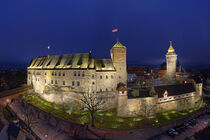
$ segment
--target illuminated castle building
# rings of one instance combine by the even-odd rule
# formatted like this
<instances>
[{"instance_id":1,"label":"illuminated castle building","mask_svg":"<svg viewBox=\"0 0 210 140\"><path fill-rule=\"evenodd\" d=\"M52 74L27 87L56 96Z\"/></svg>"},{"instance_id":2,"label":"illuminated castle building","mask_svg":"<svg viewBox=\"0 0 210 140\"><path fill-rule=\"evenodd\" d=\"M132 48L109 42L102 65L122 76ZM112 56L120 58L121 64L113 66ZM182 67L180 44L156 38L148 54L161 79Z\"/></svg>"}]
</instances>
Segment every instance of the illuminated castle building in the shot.
<instances>
[{"instance_id":1,"label":"illuminated castle building","mask_svg":"<svg viewBox=\"0 0 210 140\"><path fill-rule=\"evenodd\" d=\"M126 51L126 47L117 41L117 42L110 50L111 59L98 59L92 58L91 53L77 54L61 55L38 57L32 60L28 68L28 74L27 81L28 85L32 85L35 92L39 94L41 97L50 102L61 104L67 103L72 104L78 103L81 97L80 95L86 92L97 93L97 95L103 95L103 98L106 102L104 109L117 109L117 115L120 117L130 117L154 115L154 114L170 110L184 110L195 107L196 103L202 98L202 83L197 83L188 78L188 82L184 83L177 79L176 74L176 65L177 55L171 43L166 56L166 61L167 69L166 73L161 80L165 82L163 85L155 85L151 84L150 88L142 89L127 88Z\"/></svg>"},{"instance_id":2,"label":"illuminated castle building","mask_svg":"<svg viewBox=\"0 0 210 140\"><path fill-rule=\"evenodd\" d=\"M111 59L96 59L92 58L91 53L77 54L60 55L39 57L33 59L28 67L28 77L27 81L28 85L33 85L35 92L40 93L44 93L46 87L50 86L65 87L65 88L75 92L85 92L89 91L94 92L112 92L116 91L116 88L119 83L122 83L126 85L127 80L126 61L126 47L124 46L118 41L110 50Z\"/></svg>"}]
</instances>

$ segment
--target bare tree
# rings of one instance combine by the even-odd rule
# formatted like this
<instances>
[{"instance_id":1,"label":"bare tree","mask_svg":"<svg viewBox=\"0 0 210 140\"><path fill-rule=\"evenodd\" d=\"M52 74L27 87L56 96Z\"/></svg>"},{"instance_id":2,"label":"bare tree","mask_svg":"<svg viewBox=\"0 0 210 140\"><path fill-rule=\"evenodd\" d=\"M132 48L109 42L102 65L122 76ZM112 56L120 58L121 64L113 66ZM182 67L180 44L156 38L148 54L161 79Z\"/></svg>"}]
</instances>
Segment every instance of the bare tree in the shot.
<instances>
[{"instance_id":1,"label":"bare tree","mask_svg":"<svg viewBox=\"0 0 210 140\"><path fill-rule=\"evenodd\" d=\"M24 113L24 121L26 125L27 128L31 128L31 127L36 125L37 123L37 122L34 115L33 114L31 109L30 109L28 104L26 104L25 109L23 113Z\"/></svg>"},{"instance_id":2,"label":"bare tree","mask_svg":"<svg viewBox=\"0 0 210 140\"><path fill-rule=\"evenodd\" d=\"M95 93L89 91L87 92L86 92L83 94L82 95L81 101L83 104L81 109L84 109L82 110L87 109L89 111L91 118L91 126L95 127L94 126L95 117L94 116L97 111L101 110L103 105L104 105L105 101L105 99L104 101L101 95L100 97L98 93L98 96L96 92L93 92Z\"/></svg>"}]
</instances>

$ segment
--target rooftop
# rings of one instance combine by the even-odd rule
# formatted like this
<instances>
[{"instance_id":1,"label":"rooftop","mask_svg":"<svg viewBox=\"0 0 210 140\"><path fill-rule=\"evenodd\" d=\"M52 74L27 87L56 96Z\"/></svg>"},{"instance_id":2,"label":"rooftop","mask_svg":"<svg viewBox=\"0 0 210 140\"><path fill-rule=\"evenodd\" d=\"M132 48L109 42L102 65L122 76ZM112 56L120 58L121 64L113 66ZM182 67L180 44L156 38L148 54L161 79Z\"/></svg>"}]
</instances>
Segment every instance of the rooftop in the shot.
<instances>
[{"instance_id":1,"label":"rooftop","mask_svg":"<svg viewBox=\"0 0 210 140\"><path fill-rule=\"evenodd\" d=\"M157 86L153 88L155 88L155 92L158 94L158 98L162 98L165 91L169 92L168 93L168 96L171 96L184 94L188 93L195 92L195 89L192 83L187 83L185 84L181 84L171 85Z\"/></svg>"},{"instance_id":2,"label":"rooftop","mask_svg":"<svg viewBox=\"0 0 210 140\"><path fill-rule=\"evenodd\" d=\"M82 53L80 54L74 54L58 55L50 56L38 57L32 60L28 67L28 69L95 69L99 71L108 70L115 70L114 66L111 59L94 59L92 58L90 53Z\"/></svg>"}]
</instances>

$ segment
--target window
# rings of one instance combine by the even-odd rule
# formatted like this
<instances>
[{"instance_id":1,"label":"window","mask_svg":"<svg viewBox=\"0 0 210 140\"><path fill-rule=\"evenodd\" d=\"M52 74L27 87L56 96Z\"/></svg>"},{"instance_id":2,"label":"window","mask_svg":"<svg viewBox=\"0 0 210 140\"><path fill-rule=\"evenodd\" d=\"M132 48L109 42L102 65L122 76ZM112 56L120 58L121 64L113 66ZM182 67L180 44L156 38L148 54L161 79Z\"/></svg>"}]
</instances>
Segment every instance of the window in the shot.
<instances>
[{"instance_id":1,"label":"window","mask_svg":"<svg viewBox=\"0 0 210 140\"><path fill-rule=\"evenodd\" d=\"M52 73L52 76L54 76L54 70Z\"/></svg>"},{"instance_id":2,"label":"window","mask_svg":"<svg viewBox=\"0 0 210 140\"><path fill-rule=\"evenodd\" d=\"M100 92L102 92L102 89L100 89Z\"/></svg>"},{"instance_id":3,"label":"window","mask_svg":"<svg viewBox=\"0 0 210 140\"><path fill-rule=\"evenodd\" d=\"M55 84L57 84L57 80L55 80Z\"/></svg>"},{"instance_id":4,"label":"window","mask_svg":"<svg viewBox=\"0 0 210 140\"><path fill-rule=\"evenodd\" d=\"M57 76L57 72L55 72L55 76Z\"/></svg>"},{"instance_id":5,"label":"window","mask_svg":"<svg viewBox=\"0 0 210 140\"><path fill-rule=\"evenodd\" d=\"M41 75L41 73L39 72L37 72L36 75Z\"/></svg>"},{"instance_id":6,"label":"window","mask_svg":"<svg viewBox=\"0 0 210 140\"><path fill-rule=\"evenodd\" d=\"M94 78L94 74L92 74L92 78Z\"/></svg>"},{"instance_id":7,"label":"window","mask_svg":"<svg viewBox=\"0 0 210 140\"><path fill-rule=\"evenodd\" d=\"M80 76L80 71L78 71L78 76Z\"/></svg>"},{"instance_id":8,"label":"window","mask_svg":"<svg viewBox=\"0 0 210 140\"><path fill-rule=\"evenodd\" d=\"M102 79L102 75L101 74L100 79Z\"/></svg>"},{"instance_id":9,"label":"window","mask_svg":"<svg viewBox=\"0 0 210 140\"><path fill-rule=\"evenodd\" d=\"M46 84L46 80L45 78L45 82Z\"/></svg>"},{"instance_id":10,"label":"window","mask_svg":"<svg viewBox=\"0 0 210 140\"><path fill-rule=\"evenodd\" d=\"M36 80L37 82L37 77Z\"/></svg>"},{"instance_id":11,"label":"window","mask_svg":"<svg viewBox=\"0 0 210 140\"><path fill-rule=\"evenodd\" d=\"M59 76L61 76L61 71L59 71Z\"/></svg>"},{"instance_id":12,"label":"window","mask_svg":"<svg viewBox=\"0 0 210 140\"><path fill-rule=\"evenodd\" d=\"M107 87L106 90L107 91L108 91Z\"/></svg>"},{"instance_id":13,"label":"window","mask_svg":"<svg viewBox=\"0 0 210 140\"><path fill-rule=\"evenodd\" d=\"M30 80L30 76L28 79Z\"/></svg>"},{"instance_id":14,"label":"window","mask_svg":"<svg viewBox=\"0 0 210 140\"><path fill-rule=\"evenodd\" d=\"M106 79L108 79L108 75L106 75Z\"/></svg>"},{"instance_id":15,"label":"window","mask_svg":"<svg viewBox=\"0 0 210 140\"><path fill-rule=\"evenodd\" d=\"M46 71L45 74L46 76Z\"/></svg>"},{"instance_id":16,"label":"window","mask_svg":"<svg viewBox=\"0 0 210 140\"><path fill-rule=\"evenodd\" d=\"M113 79L113 75L111 75L111 79Z\"/></svg>"},{"instance_id":17,"label":"window","mask_svg":"<svg viewBox=\"0 0 210 140\"><path fill-rule=\"evenodd\" d=\"M63 81L63 85L65 85L65 81Z\"/></svg>"},{"instance_id":18,"label":"window","mask_svg":"<svg viewBox=\"0 0 210 140\"><path fill-rule=\"evenodd\" d=\"M65 72L63 72L63 76L65 76Z\"/></svg>"},{"instance_id":19,"label":"window","mask_svg":"<svg viewBox=\"0 0 210 140\"><path fill-rule=\"evenodd\" d=\"M95 82L92 82L92 85L95 85Z\"/></svg>"},{"instance_id":20,"label":"window","mask_svg":"<svg viewBox=\"0 0 210 140\"><path fill-rule=\"evenodd\" d=\"M38 80L39 82L39 77Z\"/></svg>"},{"instance_id":21,"label":"window","mask_svg":"<svg viewBox=\"0 0 210 140\"><path fill-rule=\"evenodd\" d=\"M85 72L83 70L82 75L83 78L85 76Z\"/></svg>"},{"instance_id":22,"label":"window","mask_svg":"<svg viewBox=\"0 0 210 140\"><path fill-rule=\"evenodd\" d=\"M74 80L73 82L72 80L72 86L76 85L75 84Z\"/></svg>"},{"instance_id":23,"label":"window","mask_svg":"<svg viewBox=\"0 0 210 140\"><path fill-rule=\"evenodd\" d=\"M51 80L51 84L53 84L53 80Z\"/></svg>"},{"instance_id":24,"label":"window","mask_svg":"<svg viewBox=\"0 0 210 140\"><path fill-rule=\"evenodd\" d=\"M77 86L80 86L80 82L78 80L77 82Z\"/></svg>"},{"instance_id":25,"label":"window","mask_svg":"<svg viewBox=\"0 0 210 140\"><path fill-rule=\"evenodd\" d=\"M121 76L119 76L119 79L121 79Z\"/></svg>"},{"instance_id":26,"label":"window","mask_svg":"<svg viewBox=\"0 0 210 140\"><path fill-rule=\"evenodd\" d=\"M111 88L111 91L113 91L113 88Z\"/></svg>"},{"instance_id":27,"label":"window","mask_svg":"<svg viewBox=\"0 0 210 140\"><path fill-rule=\"evenodd\" d=\"M74 76L76 76L76 71L74 71Z\"/></svg>"}]
</instances>

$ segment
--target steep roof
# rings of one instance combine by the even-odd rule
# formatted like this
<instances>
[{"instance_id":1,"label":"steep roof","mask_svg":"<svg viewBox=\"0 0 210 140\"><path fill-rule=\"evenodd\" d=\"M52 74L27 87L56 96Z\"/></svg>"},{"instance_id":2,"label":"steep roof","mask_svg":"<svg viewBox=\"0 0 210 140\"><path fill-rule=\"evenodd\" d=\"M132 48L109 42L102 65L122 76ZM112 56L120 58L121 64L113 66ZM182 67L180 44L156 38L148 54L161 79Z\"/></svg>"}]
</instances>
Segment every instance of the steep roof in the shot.
<instances>
[{"instance_id":1,"label":"steep roof","mask_svg":"<svg viewBox=\"0 0 210 140\"><path fill-rule=\"evenodd\" d=\"M114 66L111 60L112 59L95 59L91 58L91 54L89 53L85 53L81 54L72 54L60 55L50 56L38 57L32 60L28 67L28 69L88 69L105 70L115 70Z\"/></svg>"},{"instance_id":2,"label":"steep roof","mask_svg":"<svg viewBox=\"0 0 210 140\"><path fill-rule=\"evenodd\" d=\"M124 44L123 46L118 40L113 47L121 47L125 48Z\"/></svg>"},{"instance_id":3,"label":"steep roof","mask_svg":"<svg viewBox=\"0 0 210 140\"><path fill-rule=\"evenodd\" d=\"M168 55L176 55L175 50L172 45L172 43L169 48L167 53L165 54Z\"/></svg>"},{"instance_id":4,"label":"steep roof","mask_svg":"<svg viewBox=\"0 0 210 140\"><path fill-rule=\"evenodd\" d=\"M184 94L188 93L195 92L195 89L192 83L187 83L185 84L181 84L171 85L157 86L153 88L155 88L155 92L158 94L158 98L162 98L165 91L169 92L168 93L168 96L171 96Z\"/></svg>"}]
</instances>

